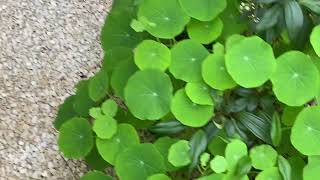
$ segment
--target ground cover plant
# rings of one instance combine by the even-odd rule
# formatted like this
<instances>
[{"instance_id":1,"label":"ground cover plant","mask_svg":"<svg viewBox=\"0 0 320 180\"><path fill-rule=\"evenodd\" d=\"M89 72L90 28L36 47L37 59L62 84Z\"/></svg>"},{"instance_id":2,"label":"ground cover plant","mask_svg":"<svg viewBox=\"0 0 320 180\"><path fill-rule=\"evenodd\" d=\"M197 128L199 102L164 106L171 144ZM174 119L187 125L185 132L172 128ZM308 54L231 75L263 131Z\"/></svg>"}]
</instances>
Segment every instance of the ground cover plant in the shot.
<instances>
[{"instance_id":1,"label":"ground cover plant","mask_svg":"<svg viewBox=\"0 0 320 180\"><path fill-rule=\"evenodd\" d=\"M102 30L101 40L105 55L101 69L94 77L80 82L76 87L76 93L66 99L60 107L54 126L59 131L58 144L60 150L66 158L85 160L90 170L81 180L171 180L189 179L208 180L243 180L247 179L268 180L313 180L318 178L320 169L320 109L319 105L320 89L320 28L319 24L320 4L317 0L263 0L249 1L227 0L114 0L113 7Z\"/></svg>"}]
</instances>

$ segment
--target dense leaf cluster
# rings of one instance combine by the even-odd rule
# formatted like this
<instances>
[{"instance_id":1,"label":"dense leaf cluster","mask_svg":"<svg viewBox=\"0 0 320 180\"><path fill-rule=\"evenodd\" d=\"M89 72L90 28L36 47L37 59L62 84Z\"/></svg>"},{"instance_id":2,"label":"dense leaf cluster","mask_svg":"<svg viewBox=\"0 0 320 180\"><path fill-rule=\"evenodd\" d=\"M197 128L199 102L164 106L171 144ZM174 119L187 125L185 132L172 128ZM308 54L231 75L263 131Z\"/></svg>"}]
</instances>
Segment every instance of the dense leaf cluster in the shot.
<instances>
[{"instance_id":1,"label":"dense leaf cluster","mask_svg":"<svg viewBox=\"0 0 320 180\"><path fill-rule=\"evenodd\" d=\"M76 87L76 93L68 98L60 107L54 126L59 131L58 146L66 158L84 159L92 171L83 176L82 180L107 180L115 178L102 173L108 167L114 167L116 176L121 180L163 180L178 179L219 180L245 180L249 179L266 180L313 180L318 178L320 167L320 109L318 105L320 96L320 26L316 26L320 5L316 0L303 0L299 1L263 0L240 2L236 0L115 0L111 11L103 28L101 40L105 54L103 65L98 73L90 79L81 81ZM257 22L251 21L253 15L257 17ZM308 23L309 33L305 27L304 23ZM308 41L303 40L302 36L306 36Z\"/></svg>"}]
</instances>

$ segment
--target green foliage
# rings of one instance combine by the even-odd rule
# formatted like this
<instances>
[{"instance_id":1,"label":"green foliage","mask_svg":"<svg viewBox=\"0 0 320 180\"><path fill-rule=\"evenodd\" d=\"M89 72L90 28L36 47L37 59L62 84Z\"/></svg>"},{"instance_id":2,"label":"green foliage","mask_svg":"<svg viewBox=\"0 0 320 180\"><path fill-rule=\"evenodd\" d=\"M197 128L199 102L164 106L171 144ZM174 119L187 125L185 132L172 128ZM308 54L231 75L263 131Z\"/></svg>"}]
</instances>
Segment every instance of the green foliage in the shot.
<instances>
[{"instance_id":1,"label":"green foliage","mask_svg":"<svg viewBox=\"0 0 320 180\"><path fill-rule=\"evenodd\" d=\"M102 29L101 42L104 52L103 65L96 75L77 84L75 94L67 98L59 108L54 126L59 132L58 143L59 149L66 158L85 160L90 171L80 179L160 180L179 179L218 180L247 180L251 179L264 180L286 180L317 179L319 174L320 138L320 111L319 107L320 87L320 48L319 41L320 3L315 0L284 1L276 0L114 0L112 9ZM105 175L113 167L112 177Z\"/></svg>"}]
</instances>

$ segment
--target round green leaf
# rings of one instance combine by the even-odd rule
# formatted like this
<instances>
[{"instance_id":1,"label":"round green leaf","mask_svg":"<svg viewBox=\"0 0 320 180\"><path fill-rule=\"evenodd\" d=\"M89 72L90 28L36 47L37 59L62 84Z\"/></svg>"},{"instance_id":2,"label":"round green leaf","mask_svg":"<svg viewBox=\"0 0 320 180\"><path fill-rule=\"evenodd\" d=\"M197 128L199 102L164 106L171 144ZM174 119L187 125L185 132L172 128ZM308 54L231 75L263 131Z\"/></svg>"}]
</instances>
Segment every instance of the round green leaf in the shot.
<instances>
[{"instance_id":1,"label":"round green leaf","mask_svg":"<svg viewBox=\"0 0 320 180\"><path fill-rule=\"evenodd\" d=\"M123 98L124 98L124 90L128 80L138 69L134 63L132 59L128 60L130 61L124 61L120 63L119 64L114 70L111 76L111 86L113 89L115 94L120 97Z\"/></svg>"},{"instance_id":2,"label":"round green leaf","mask_svg":"<svg viewBox=\"0 0 320 180\"><path fill-rule=\"evenodd\" d=\"M217 18L211 21L204 21L192 20L187 26L187 31L190 38L198 42L203 44L207 44L211 43L219 37L222 32L223 26L223 24L220 18Z\"/></svg>"},{"instance_id":3,"label":"round green leaf","mask_svg":"<svg viewBox=\"0 0 320 180\"><path fill-rule=\"evenodd\" d=\"M270 168L265 170L261 172L257 175L256 180L282 180L282 177L277 167L272 167Z\"/></svg>"},{"instance_id":4,"label":"round green leaf","mask_svg":"<svg viewBox=\"0 0 320 180\"><path fill-rule=\"evenodd\" d=\"M318 156L312 156L308 157L308 164L304 167L303 172L303 180L314 180L318 178L319 178L320 166L320 157Z\"/></svg>"},{"instance_id":5,"label":"round green leaf","mask_svg":"<svg viewBox=\"0 0 320 180\"><path fill-rule=\"evenodd\" d=\"M301 52L297 51L291 51L283 54L277 60L277 66L276 70L272 76L271 79L273 86L273 90L279 101L280 101L290 106L300 106L304 104L316 96L319 88L315 88L315 84L319 84L319 73L316 67L312 62L310 58Z\"/></svg>"},{"instance_id":6,"label":"round green leaf","mask_svg":"<svg viewBox=\"0 0 320 180\"><path fill-rule=\"evenodd\" d=\"M102 116L103 116L103 115L102 111L100 107L94 107L89 110L89 115L94 118L96 119Z\"/></svg>"},{"instance_id":7,"label":"round green leaf","mask_svg":"<svg viewBox=\"0 0 320 180\"><path fill-rule=\"evenodd\" d=\"M169 76L159 70L154 70L149 69L149 70L138 71L133 75L130 78L125 89L125 97L126 103L131 113L136 117L142 120L157 120L161 118L167 114L170 110L170 103L171 101L173 88Z\"/></svg>"},{"instance_id":8,"label":"round green leaf","mask_svg":"<svg viewBox=\"0 0 320 180\"><path fill-rule=\"evenodd\" d=\"M101 109L104 114L107 115L114 117L117 113L118 109L118 107L117 103L113 100L111 99L106 100L103 104L102 103Z\"/></svg>"},{"instance_id":9,"label":"round green leaf","mask_svg":"<svg viewBox=\"0 0 320 180\"><path fill-rule=\"evenodd\" d=\"M178 43L173 47L171 51L172 55L172 60L171 64L169 68L170 72L174 75L175 78L183 80L187 82L198 82L202 80L201 73L201 66L203 61L207 56L210 53L201 44L196 42L192 40L183 40Z\"/></svg>"},{"instance_id":10,"label":"round green leaf","mask_svg":"<svg viewBox=\"0 0 320 180\"><path fill-rule=\"evenodd\" d=\"M320 25L319 25L315 27L314 28L310 36L310 41L312 45L314 50L319 57L320 55L320 41L319 43L320 36Z\"/></svg>"},{"instance_id":11,"label":"round green leaf","mask_svg":"<svg viewBox=\"0 0 320 180\"><path fill-rule=\"evenodd\" d=\"M188 15L192 17L201 21L208 21L212 20L218 16L219 14L223 12L227 5L226 0L204 0L198 1L200 0L179 0L180 3L182 7Z\"/></svg>"},{"instance_id":12,"label":"round green leaf","mask_svg":"<svg viewBox=\"0 0 320 180\"><path fill-rule=\"evenodd\" d=\"M89 154L92 148L94 143L93 141L93 137L90 124L89 123L86 119L82 118L72 118L62 125L60 129L60 132L58 140L59 149L64 155L64 156L68 158L79 159L86 156L88 154Z\"/></svg>"},{"instance_id":13,"label":"round green leaf","mask_svg":"<svg viewBox=\"0 0 320 180\"><path fill-rule=\"evenodd\" d=\"M180 167L188 165L191 161L190 156L190 149L189 142L185 140L180 140L172 145L169 150L168 159L170 163L176 167Z\"/></svg>"},{"instance_id":14,"label":"round green leaf","mask_svg":"<svg viewBox=\"0 0 320 180\"><path fill-rule=\"evenodd\" d=\"M310 107L305 109L301 111L296 120L292 128L291 135L291 141L293 146L300 152L305 155L311 156L312 155L320 155L320 120L319 122L320 116L320 107L318 106L316 107Z\"/></svg>"},{"instance_id":15,"label":"round green leaf","mask_svg":"<svg viewBox=\"0 0 320 180\"><path fill-rule=\"evenodd\" d=\"M210 86L215 89L222 90L230 89L236 86L237 85L228 73L226 68L224 55L219 53L209 55L203 62L202 67L202 76L205 82Z\"/></svg>"},{"instance_id":16,"label":"round green leaf","mask_svg":"<svg viewBox=\"0 0 320 180\"><path fill-rule=\"evenodd\" d=\"M236 166L237 163L242 157L247 156L248 152L246 144L239 140L235 139L236 140L232 140L227 146L225 152L225 157L227 161L228 166L228 170L233 170Z\"/></svg>"},{"instance_id":17,"label":"round green leaf","mask_svg":"<svg viewBox=\"0 0 320 180\"><path fill-rule=\"evenodd\" d=\"M141 180L146 179L150 176L156 174L165 172L165 168L164 161L159 151L155 148L153 144L140 144L128 148L124 151L119 154L117 158L115 167L117 174L121 180Z\"/></svg>"},{"instance_id":18,"label":"round green leaf","mask_svg":"<svg viewBox=\"0 0 320 180\"><path fill-rule=\"evenodd\" d=\"M161 43L151 40L145 40L136 47L134 55L134 59L136 64L141 70L148 69L158 69L162 71L164 71L169 67L171 60L171 52L168 47Z\"/></svg>"},{"instance_id":19,"label":"round green leaf","mask_svg":"<svg viewBox=\"0 0 320 180\"><path fill-rule=\"evenodd\" d=\"M200 164L202 167L206 167L208 162L210 161L210 154L206 152L205 152L201 154L200 159Z\"/></svg>"},{"instance_id":20,"label":"round green leaf","mask_svg":"<svg viewBox=\"0 0 320 180\"><path fill-rule=\"evenodd\" d=\"M185 25L189 22L190 18L181 8L177 0L143 0L139 7L138 15L138 19L144 27L146 31L147 31L152 35L159 38L170 39L181 33L184 29Z\"/></svg>"},{"instance_id":21,"label":"round green leaf","mask_svg":"<svg viewBox=\"0 0 320 180\"><path fill-rule=\"evenodd\" d=\"M173 171L177 169L177 168L172 165L168 160L169 148L170 150L171 145L177 142L177 140L169 137L162 137L158 139L154 142L154 144L157 149L162 155L164 159L164 161L166 168L167 171Z\"/></svg>"},{"instance_id":22,"label":"round green leaf","mask_svg":"<svg viewBox=\"0 0 320 180\"><path fill-rule=\"evenodd\" d=\"M271 46L260 38L256 36L245 38L228 48L227 46L227 52L225 57L226 59L226 66L229 73L234 81L240 85L247 88L257 87L260 86L268 80L273 72L276 66L275 60Z\"/></svg>"},{"instance_id":23,"label":"round green leaf","mask_svg":"<svg viewBox=\"0 0 320 180\"><path fill-rule=\"evenodd\" d=\"M99 171L90 171L80 178L80 180L113 180L111 176L106 175L103 173Z\"/></svg>"},{"instance_id":24,"label":"round green leaf","mask_svg":"<svg viewBox=\"0 0 320 180\"><path fill-rule=\"evenodd\" d=\"M252 166L257 169L261 170L265 170L272 167L276 164L278 155L276 151L269 145L267 145L263 144L263 145L256 146L250 150L250 157L252 161Z\"/></svg>"},{"instance_id":25,"label":"round green leaf","mask_svg":"<svg viewBox=\"0 0 320 180\"><path fill-rule=\"evenodd\" d=\"M214 172L219 173L225 172L227 169L227 163L226 159L222 156L218 156L220 155L216 156L211 160L210 165L211 168Z\"/></svg>"},{"instance_id":26,"label":"round green leaf","mask_svg":"<svg viewBox=\"0 0 320 180\"><path fill-rule=\"evenodd\" d=\"M211 89L205 84L201 82L197 82L199 83L187 83L186 87L185 88L186 93L188 97L189 97L191 101L197 104L204 105L213 105L213 101L210 94L211 93Z\"/></svg>"},{"instance_id":27,"label":"round green leaf","mask_svg":"<svg viewBox=\"0 0 320 180\"><path fill-rule=\"evenodd\" d=\"M214 114L214 108L213 106L205 105L199 105L192 102L187 96L184 89L179 89L176 93L172 101L171 110L174 115L182 124L193 127L199 127L203 126L210 121L211 118Z\"/></svg>"},{"instance_id":28,"label":"round green leaf","mask_svg":"<svg viewBox=\"0 0 320 180\"><path fill-rule=\"evenodd\" d=\"M117 129L117 121L110 116L108 115L104 115L102 116L97 118L94 123L93 128L92 128L99 138L104 139L109 139L116 133Z\"/></svg>"},{"instance_id":29,"label":"round green leaf","mask_svg":"<svg viewBox=\"0 0 320 180\"><path fill-rule=\"evenodd\" d=\"M98 151L104 160L113 165L115 164L115 160L118 154L123 151L127 148L137 144L139 144L139 137L134 127L128 124L119 124L117 130L116 134L110 139L103 139L97 138L96 140L96 144Z\"/></svg>"},{"instance_id":30,"label":"round green leaf","mask_svg":"<svg viewBox=\"0 0 320 180\"><path fill-rule=\"evenodd\" d=\"M146 180L171 180L171 178L164 174L157 174L153 175L147 178L149 179Z\"/></svg>"}]
</instances>

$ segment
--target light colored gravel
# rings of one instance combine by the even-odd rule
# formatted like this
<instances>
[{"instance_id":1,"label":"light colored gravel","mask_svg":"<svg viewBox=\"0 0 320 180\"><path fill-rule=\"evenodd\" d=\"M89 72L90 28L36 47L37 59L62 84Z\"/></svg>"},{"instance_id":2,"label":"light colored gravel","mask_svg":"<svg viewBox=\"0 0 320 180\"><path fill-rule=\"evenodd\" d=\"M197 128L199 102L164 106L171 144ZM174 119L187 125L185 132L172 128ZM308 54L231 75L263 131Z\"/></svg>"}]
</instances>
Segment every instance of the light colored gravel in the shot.
<instances>
[{"instance_id":1,"label":"light colored gravel","mask_svg":"<svg viewBox=\"0 0 320 180\"><path fill-rule=\"evenodd\" d=\"M87 169L80 161L67 161L63 159L57 148L56 141L56 133L52 126L52 122L56 114L57 106L68 96L73 92L73 86L80 80L82 75L91 76L97 67L101 63L102 53L99 42L99 34L108 10L111 4L111 0L0 0L0 180L57 179L65 180L72 179L79 179L79 175Z\"/></svg>"}]
</instances>

